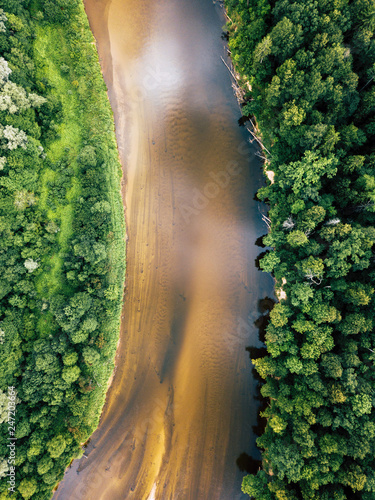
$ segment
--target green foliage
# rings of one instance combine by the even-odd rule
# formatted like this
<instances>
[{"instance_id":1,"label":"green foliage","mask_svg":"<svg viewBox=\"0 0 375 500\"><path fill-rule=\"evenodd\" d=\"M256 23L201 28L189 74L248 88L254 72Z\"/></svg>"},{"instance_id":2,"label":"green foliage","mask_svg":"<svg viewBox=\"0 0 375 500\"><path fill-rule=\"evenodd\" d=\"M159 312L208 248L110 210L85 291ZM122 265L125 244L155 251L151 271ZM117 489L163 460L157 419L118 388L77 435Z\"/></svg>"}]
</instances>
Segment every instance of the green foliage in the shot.
<instances>
[{"instance_id":1,"label":"green foliage","mask_svg":"<svg viewBox=\"0 0 375 500\"><path fill-rule=\"evenodd\" d=\"M28 499L32 497L33 495L37 490L37 483L35 479L23 479L20 484L18 488L19 491L24 499Z\"/></svg>"},{"instance_id":2,"label":"green foliage","mask_svg":"<svg viewBox=\"0 0 375 500\"><path fill-rule=\"evenodd\" d=\"M295 230L295 231L290 232L287 237L287 243L293 247L298 247L304 245L308 242L308 238L306 234L299 230Z\"/></svg>"},{"instance_id":3,"label":"green foliage","mask_svg":"<svg viewBox=\"0 0 375 500\"><path fill-rule=\"evenodd\" d=\"M273 272L274 269L276 265L280 263L280 260L276 253L271 251L272 252L269 252L261 259L260 263L260 267L266 272Z\"/></svg>"},{"instance_id":4,"label":"green foliage","mask_svg":"<svg viewBox=\"0 0 375 500\"><path fill-rule=\"evenodd\" d=\"M375 349L374 320L375 261L373 255L375 216L375 119L375 79L374 4L366 0L314 1L290 0L262 1L225 0L230 20L227 25L233 62L241 76L247 99L242 112L255 116L261 135L268 169L274 172L274 182L261 189L257 195L269 204L270 233L264 238L264 243L272 248L260 261L261 269L274 274L277 284L281 283L287 296L272 310L265 336L267 356L253 360L256 370L266 380L261 390L264 397L270 398L269 405L263 415L267 420L265 432L257 441L263 452L263 470L243 479L243 491L258 500L320 500L370 499L374 497L375 444L374 371Z\"/></svg>"},{"instance_id":5,"label":"green foliage","mask_svg":"<svg viewBox=\"0 0 375 500\"><path fill-rule=\"evenodd\" d=\"M47 443L46 447L52 459L53 458L58 458L64 451L66 447L66 443L62 435L56 435L52 440Z\"/></svg>"},{"instance_id":6,"label":"green foliage","mask_svg":"<svg viewBox=\"0 0 375 500\"><path fill-rule=\"evenodd\" d=\"M79 0L3 0L0 11L0 266L0 424L6 416L8 386L15 386L17 395L16 404L17 469L14 499L48 499L71 460L81 453L81 447L98 425L118 338L125 261L123 210L120 195L120 168L114 133L113 120L92 37L82 4ZM0 457L9 457L7 425L0 428ZM6 481L0 480L0 498L9 498ZM0 478L7 472L7 465L0 458Z\"/></svg>"}]
</instances>

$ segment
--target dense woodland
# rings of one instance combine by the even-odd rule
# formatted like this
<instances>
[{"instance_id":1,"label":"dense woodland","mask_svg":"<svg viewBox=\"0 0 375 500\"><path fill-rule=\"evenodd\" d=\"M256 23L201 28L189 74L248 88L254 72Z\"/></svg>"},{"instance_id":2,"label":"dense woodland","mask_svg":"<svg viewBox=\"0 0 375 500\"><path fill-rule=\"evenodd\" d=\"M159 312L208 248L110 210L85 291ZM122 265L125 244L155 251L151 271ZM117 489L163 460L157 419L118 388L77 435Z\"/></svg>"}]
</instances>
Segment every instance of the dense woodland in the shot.
<instances>
[{"instance_id":1,"label":"dense woodland","mask_svg":"<svg viewBox=\"0 0 375 500\"><path fill-rule=\"evenodd\" d=\"M253 361L258 372L266 380L260 392L270 401L263 415L267 420L265 432L257 441L263 452L263 468L255 475L246 476L242 491L259 500L292 500L299 499L350 500L375 498L375 372L375 262L374 258L375 224L375 2L370 0L277 0L227 0L229 44L235 66L247 91L244 114L255 116L265 148L265 168L274 172L274 183L268 182L257 195L269 204L270 231L263 241L270 249L260 262L264 270L273 273L278 288L286 280L284 287L287 297L273 308L266 334L267 356Z\"/></svg>"},{"instance_id":2,"label":"dense woodland","mask_svg":"<svg viewBox=\"0 0 375 500\"><path fill-rule=\"evenodd\" d=\"M81 2L77 0L0 0L0 368L0 498L48 499L72 458L82 454L82 445L97 426L113 362L118 336L125 266L123 210L120 195L120 168L114 135L112 116L100 70L95 46ZM9 385L17 392L16 421L16 486L14 495L8 490L9 459L8 392Z\"/></svg>"}]
</instances>

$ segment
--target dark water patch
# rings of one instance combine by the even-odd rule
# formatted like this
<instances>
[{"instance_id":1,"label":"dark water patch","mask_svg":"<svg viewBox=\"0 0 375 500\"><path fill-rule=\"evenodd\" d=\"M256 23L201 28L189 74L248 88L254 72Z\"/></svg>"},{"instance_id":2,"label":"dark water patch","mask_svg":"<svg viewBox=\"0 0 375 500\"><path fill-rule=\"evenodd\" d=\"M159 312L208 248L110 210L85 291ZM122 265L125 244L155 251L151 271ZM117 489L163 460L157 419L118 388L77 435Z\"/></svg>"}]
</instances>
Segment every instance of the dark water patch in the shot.
<instances>
[{"instance_id":1,"label":"dark water patch","mask_svg":"<svg viewBox=\"0 0 375 500\"><path fill-rule=\"evenodd\" d=\"M240 127L244 127L246 123L248 123L250 121L250 117L248 116L246 116L242 115L238 120L238 124Z\"/></svg>"},{"instance_id":2,"label":"dark water patch","mask_svg":"<svg viewBox=\"0 0 375 500\"><path fill-rule=\"evenodd\" d=\"M237 466L241 472L245 472L249 474L256 474L259 469L261 468L262 462L259 460L255 459L246 453L241 453L241 455L237 458L236 462Z\"/></svg>"},{"instance_id":3,"label":"dark water patch","mask_svg":"<svg viewBox=\"0 0 375 500\"><path fill-rule=\"evenodd\" d=\"M267 235L263 235L259 237L258 237L255 242L255 245L260 247L262 248L266 248L266 246L263 242L263 238Z\"/></svg>"}]
</instances>

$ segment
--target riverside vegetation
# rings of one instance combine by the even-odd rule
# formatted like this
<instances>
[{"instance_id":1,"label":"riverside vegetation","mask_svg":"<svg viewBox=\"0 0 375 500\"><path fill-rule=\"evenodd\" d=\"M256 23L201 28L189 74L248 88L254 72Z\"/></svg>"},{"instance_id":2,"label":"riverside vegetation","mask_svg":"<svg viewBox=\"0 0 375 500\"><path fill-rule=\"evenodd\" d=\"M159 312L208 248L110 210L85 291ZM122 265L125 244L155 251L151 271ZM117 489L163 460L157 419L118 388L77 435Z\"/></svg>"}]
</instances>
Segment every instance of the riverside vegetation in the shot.
<instances>
[{"instance_id":1,"label":"riverside vegetation","mask_svg":"<svg viewBox=\"0 0 375 500\"><path fill-rule=\"evenodd\" d=\"M277 287L282 286L287 296L272 309L266 335L267 356L252 361L265 382L260 390L269 403L263 415L267 420L265 431L256 441L263 450L263 467L258 473L244 478L242 490L258 500L333 500L356 499L369 500L375 498L375 421L374 417L375 263L374 257L375 225L375 3L370 0L271 1L265 0L227 0L229 45L235 67L241 76L243 85L248 91L244 114L256 117L263 142L268 151L265 167L274 172L274 182L260 189L257 196L269 204L270 232L262 241L271 248L260 262L264 271L273 273Z\"/></svg>"},{"instance_id":2,"label":"riverside vegetation","mask_svg":"<svg viewBox=\"0 0 375 500\"><path fill-rule=\"evenodd\" d=\"M101 74L94 42L81 2L77 0L1 0L0 16L0 309L0 498L48 499L72 458L82 455L82 445L97 426L113 364L118 337L125 267L125 232L120 190L121 171L116 146L112 115ZM8 387L14 387L16 394L15 494L8 489L9 466Z\"/></svg>"}]
</instances>

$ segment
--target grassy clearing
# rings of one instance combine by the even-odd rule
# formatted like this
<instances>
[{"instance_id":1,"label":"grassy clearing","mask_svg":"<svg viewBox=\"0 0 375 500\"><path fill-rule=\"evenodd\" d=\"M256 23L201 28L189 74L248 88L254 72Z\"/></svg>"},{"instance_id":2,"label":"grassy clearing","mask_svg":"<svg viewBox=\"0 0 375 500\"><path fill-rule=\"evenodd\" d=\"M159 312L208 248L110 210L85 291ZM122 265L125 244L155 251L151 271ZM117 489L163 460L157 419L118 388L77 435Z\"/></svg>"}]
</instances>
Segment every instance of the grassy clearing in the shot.
<instances>
[{"instance_id":1,"label":"grassy clearing","mask_svg":"<svg viewBox=\"0 0 375 500\"><path fill-rule=\"evenodd\" d=\"M77 174L78 169L76 159L81 146L82 125L77 119L76 111L79 107L79 102L73 85L61 73L60 54L67 54L68 50L62 27L39 27L36 33L37 37L34 47L35 58L37 67L40 68L37 75L40 80L47 80L52 88L52 94L58 96L62 105L64 121L56 127L59 138L50 144L47 153L49 159L55 163L62 159L68 150L71 161L71 165ZM59 292L64 281L62 275L63 256L67 249L69 240L72 236L72 227L74 210L73 206L80 193L79 179L74 176L74 184L69 190L66 198L68 205L56 202L53 211L48 205L48 183L54 181L59 174L47 167L43 172L41 184L41 208L47 211L49 219L56 221L61 226L58 239L60 247L59 254L49 259L49 270L42 274L39 279L38 286L39 292L48 282L48 298Z\"/></svg>"}]
</instances>

